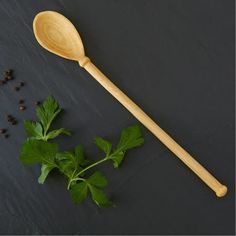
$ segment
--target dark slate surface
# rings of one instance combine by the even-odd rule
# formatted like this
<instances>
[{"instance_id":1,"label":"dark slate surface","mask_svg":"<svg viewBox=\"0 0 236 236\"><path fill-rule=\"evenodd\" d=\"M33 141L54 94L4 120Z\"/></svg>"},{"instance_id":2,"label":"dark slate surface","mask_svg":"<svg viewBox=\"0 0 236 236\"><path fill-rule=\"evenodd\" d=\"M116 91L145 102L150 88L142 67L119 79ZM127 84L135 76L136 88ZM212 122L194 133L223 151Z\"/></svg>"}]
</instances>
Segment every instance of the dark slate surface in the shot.
<instances>
[{"instance_id":1,"label":"dark slate surface","mask_svg":"<svg viewBox=\"0 0 236 236\"><path fill-rule=\"evenodd\" d=\"M34 118L34 101L44 99L47 95L53 94L67 111L57 123L73 130L75 134L72 138L58 138L63 148L70 148L80 142L86 147L88 156L96 156L100 154L91 141L96 134L115 140L121 128L133 124L137 121L76 63L58 57L46 51L38 45L32 32L32 21L36 13L45 10L53 10L61 12L71 20L79 30L88 55L98 67L132 98L181 144L224 183L229 186L229 193L225 198L219 199L148 131L143 128L146 143L141 149L130 152L122 168L115 171L108 163L101 168L111 180L107 192L119 205L114 209L99 209L89 201L79 206L74 206L71 201L63 179L56 174L52 175L43 186L36 183L40 167L25 167L18 160L20 146L25 137L23 130L22 123L8 130L11 136L8 140L0 139L0 234L234 234L234 228L234 99L234 1L214 0L173 0L107 1L43 0L39 1L25 0L0 0L0 71L10 68L14 68L16 80L0 88L0 127L8 126L4 117L7 112L14 115L20 120ZM20 114L17 109L18 98L25 98L28 110ZM13 88L22 79L28 84L18 93L14 92Z\"/></svg>"}]
</instances>

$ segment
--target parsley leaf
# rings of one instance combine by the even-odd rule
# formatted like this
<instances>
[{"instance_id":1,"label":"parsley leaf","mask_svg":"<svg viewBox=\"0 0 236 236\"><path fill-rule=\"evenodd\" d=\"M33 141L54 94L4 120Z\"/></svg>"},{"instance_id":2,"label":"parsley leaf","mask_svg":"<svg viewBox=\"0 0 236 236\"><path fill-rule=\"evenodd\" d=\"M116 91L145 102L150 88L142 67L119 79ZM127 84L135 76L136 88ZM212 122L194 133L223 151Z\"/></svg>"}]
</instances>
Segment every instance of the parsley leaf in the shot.
<instances>
[{"instance_id":1,"label":"parsley leaf","mask_svg":"<svg viewBox=\"0 0 236 236\"><path fill-rule=\"evenodd\" d=\"M70 192L72 199L74 203L82 203L86 198L88 194L88 190L89 188L92 198L92 200L100 207L108 207L112 205L105 193L100 189L96 187L91 183L91 179L88 179L81 182L75 184L70 188Z\"/></svg>"},{"instance_id":2,"label":"parsley leaf","mask_svg":"<svg viewBox=\"0 0 236 236\"><path fill-rule=\"evenodd\" d=\"M40 123L38 122L28 121L24 121L24 127L28 136L28 137L38 139L42 139L43 137L43 129Z\"/></svg>"},{"instance_id":3,"label":"parsley leaf","mask_svg":"<svg viewBox=\"0 0 236 236\"><path fill-rule=\"evenodd\" d=\"M109 158L113 160L113 164L114 168L118 168L122 162L124 158L125 154L125 152L123 151L119 151L121 152L117 152L113 154L113 155Z\"/></svg>"},{"instance_id":4,"label":"parsley leaf","mask_svg":"<svg viewBox=\"0 0 236 236\"><path fill-rule=\"evenodd\" d=\"M71 179L79 172L83 169L82 167L85 159L84 158L84 153L83 149L81 145L77 145L79 146L76 146L74 151L70 151L60 152L56 154L56 159L58 163L59 170L65 175L69 178Z\"/></svg>"},{"instance_id":5,"label":"parsley leaf","mask_svg":"<svg viewBox=\"0 0 236 236\"><path fill-rule=\"evenodd\" d=\"M41 170L41 174L38 179L38 183L43 184L47 177L50 171L56 167L53 165L42 164Z\"/></svg>"},{"instance_id":6,"label":"parsley leaf","mask_svg":"<svg viewBox=\"0 0 236 236\"><path fill-rule=\"evenodd\" d=\"M84 201L86 199L88 191L88 187L86 182L82 182L75 184L71 187L70 192L72 199L74 203L80 203Z\"/></svg>"},{"instance_id":7,"label":"parsley leaf","mask_svg":"<svg viewBox=\"0 0 236 236\"><path fill-rule=\"evenodd\" d=\"M26 121L24 121L24 127L29 138L47 141L49 139L53 139L60 135L60 134L64 134L69 136L71 135L70 131L64 128L60 128L49 132L49 129L53 121L56 117L62 110L59 105L52 96L49 96L43 103L41 106L37 107L36 112L40 122Z\"/></svg>"},{"instance_id":8,"label":"parsley leaf","mask_svg":"<svg viewBox=\"0 0 236 236\"><path fill-rule=\"evenodd\" d=\"M144 143L144 138L143 140L141 130L139 125L135 125L124 129L123 130L121 134L120 140L116 148L113 152L110 157L110 159L112 159L114 163L113 164L115 168L118 168L122 162L124 158L126 151L132 148L134 148L140 146Z\"/></svg>"},{"instance_id":9,"label":"parsley leaf","mask_svg":"<svg viewBox=\"0 0 236 236\"><path fill-rule=\"evenodd\" d=\"M96 137L95 139L95 143L99 148L105 152L107 156L109 155L111 151L112 145L109 141L107 141L100 137Z\"/></svg>"},{"instance_id":10,"label":"parsley leaf","mask_svg":"<svg viewBox=\"0 0 236 236\"><path fill-rule=\"evenodd\" d=\"M112 204L108 198L104 191L90 184L88 184L88 187L91 193L93 201L100 207L107 207L112 206Z\"/></svg>"},{"instance_id":11,"label":"parsley leaf","mask_svg":"<svg viewBox=\"0 0 236 236\"><path fill-rule=\"evenodd\" d=\"M72 136L71 135L70 131L64 128L59 128L61 129L54 130L49 132L46 136L47 140L49 139L53 139L60 135L60 134L64 134L68 136Z\"/></svg>"},{"instance_id":12,"label":"parsley leaf","mask_svg":"<svg viewBox=\"0 0 236 236\"><path fill-rule=\"evenodd\" d=\"M52 122L61 111L62 110L59 106L59 105L52 96L49 96L43 103L43 104L37 107L36 112L36 113L38 117L39 118L44 130L44 134L45 136Z\"/></svg>"},{"instance_id":13,"label":"parsley leaf","mask_svg":"<svg viewBox=\"0 0 236 236\"><path fill-rule=\"evenodd\" d=\"M75 159L73 153L68 151L64 151L66 152L58 153L56 155L56 162L58 163L58 167L61 173L62 173L69 178L71 177L76 167L75 163Z\"/></svg>"},{"instance_id":14,"label":"parsley leaf","mask_svg":"<svg viewBox=\"0 0 236 236\"><path fill-rule=\"evenodd\" d=\"M28 140L23 144L20 155L20 160L25 164L32 164L41 163L46 164L55 165L54 159L58 150L58 146L57 144L43 141L37 140L31 139L33 140Z\"/></svg>"},{"instance_id":15,"label":"parsley leaf","mask_svg":"<svg viewBox=\"0 0 236 236\"><path fill-rule=\"evenodd\" d=\"M96 172L95 171L93 175L92 175L86 180L88 183L100 188L103 188L107 186L108 182L108 180L106 178L101 172L97 171Z\"/></svg>"},{"instance_id":16,"label":"parsley leaf","mask_svg":"<svg viewBox=\"0 0 236 236\"><path fill-rule=\"evenodd\" d=\"M144 140L142 137L142 135L141 130L139 125L135 125L124 129L123 130L121 134L120 140L117 146L116 150L127 150L132 148L137 147L143 144Z\"/></svg>"},{"instance_id":17,"label":"parsley leaf","mask_svg":"<svg viewBox=\"0 0 236 236\"><path fill-rule=\"evenodd\" d=\"M83 164L85 160L84 154L84 150L82 146L81 145L77 145L75 148L74 152L75 158L76 156L77 165L79 164L83 165Z\"/></svg>"}]
</instances>

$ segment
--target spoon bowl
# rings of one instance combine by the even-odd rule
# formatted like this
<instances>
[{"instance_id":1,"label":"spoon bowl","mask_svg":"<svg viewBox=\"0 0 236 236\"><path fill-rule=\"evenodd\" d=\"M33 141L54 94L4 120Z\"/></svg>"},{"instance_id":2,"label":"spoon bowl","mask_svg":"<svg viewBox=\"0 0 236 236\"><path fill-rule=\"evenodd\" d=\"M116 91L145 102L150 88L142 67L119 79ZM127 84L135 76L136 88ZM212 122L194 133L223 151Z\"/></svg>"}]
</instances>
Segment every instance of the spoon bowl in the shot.
<instances>
[{"instance_id":1,"label":"spoon bowl","mask_svg":"<svg viewBox=\"0 0 236 236\"><path fill-rule=\"evenodd\" d=\"M85 56L83 44L79 34L74 26L67 18L60 14L56 12L52 11L43 11L36 15L33 22L33 28L35 36L40 45L47 50L64 58L72 60L78 61Z\"/></svg>"}]
</instances>

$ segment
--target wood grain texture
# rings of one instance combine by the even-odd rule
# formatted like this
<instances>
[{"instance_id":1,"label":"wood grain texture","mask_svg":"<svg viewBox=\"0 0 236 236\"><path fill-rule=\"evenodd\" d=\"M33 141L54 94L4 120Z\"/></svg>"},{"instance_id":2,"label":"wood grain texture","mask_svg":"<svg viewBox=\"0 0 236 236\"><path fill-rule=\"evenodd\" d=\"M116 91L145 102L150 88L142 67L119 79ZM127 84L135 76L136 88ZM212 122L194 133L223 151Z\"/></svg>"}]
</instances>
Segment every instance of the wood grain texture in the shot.
<instances>
[{"instance_id":1,"label":"wood grain texture","mask_svg":"<svg viewBox=\"0 0 236 236\"><path fill-rule=\"evenodd\" d=\"M40 45L45 48L49 51L58 55L64 58L72 60L77 60L81 57L84 57L84 50L82 42L78 33L75 28L67 18L58 13L54 11L44 11L37 14L34 19L33 26L34 32Z\"/></svg>"},{"instance_id":2,"label":"wood grain texture","mask_svg":"<svg viewBox=\"0 0 236 236\"><path fill-rule=\"evenodd\" d=\"M88 0L84 1L72 0L43 0L39 1L25 0L0 0L0 72L13 67L15 80L0 88L0 127L6 127L5 113L11 113L21 122L14 129L8 126L11 137L7 140L0 139L0 188L0 234L148 234L235 234L235 203L234 108L234 1L208 0L170 0L126 1ZM22 125L22 119L35 119L34 110L34 101L43 99L50 94L54 95L65 110L64 114L59 118L56 125L71 129L74 133L73 138L58 138L63 150L70 148L79 143L84 144L87 156L95 158L102 155L93 143L93 138L98 135L116 142L119 130L124 127L136 122L135 118L103 89L87 72L79 68L78 64L58 57L42 49L33 35L32 24L35 14L45 10L58 11L70 19L81 34L87 54L98 67L119 87L135 101L175 139L195 156L204 165L220 179L227 183L230 190L224 199L218 199L179 161L144 128L145 146L128 154L123 166L116 172L109 164L100 168L110 180L107 192L117 203L117 208L102 210L98 209L89 201L79 206L74 206L66 190L66 183L55 172L42 186L37 184L40 167L24 167L18 160L19 148L25 137ZM22 113L18 113L18 98L24 98L28 109ZM26 82L26 86L19 93L15 93L13 88L22 80Z\"/></svg>"}]
</instances>

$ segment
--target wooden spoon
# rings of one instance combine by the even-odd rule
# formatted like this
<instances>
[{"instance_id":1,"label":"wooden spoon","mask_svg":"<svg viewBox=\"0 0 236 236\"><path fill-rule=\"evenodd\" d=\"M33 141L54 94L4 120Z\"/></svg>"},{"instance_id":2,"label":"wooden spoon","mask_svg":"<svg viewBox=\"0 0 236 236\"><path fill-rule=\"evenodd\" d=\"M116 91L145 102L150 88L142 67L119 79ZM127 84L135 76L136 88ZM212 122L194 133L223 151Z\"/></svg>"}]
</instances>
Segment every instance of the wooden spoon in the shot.
<instances>
[{"instance_id":1,"label":"wooden spoon","mask_svg":"<svg viewBox=\"0 0 236 236\"><path fill-rule=\"evenodd\" d=\"M187 152L178 144L163 130L159 126L137 105L114 84L95 66L85 54L82 41L76 29L68 19L59 13L51 11L44 11L37 14L33 22L33 28L35 36L40 45L49 51L67 59L78 61L80 66L84 68L95 79L126 108L148 129L164 144L181 160L215 192L218 197L224 196L227 192L227 187L223 185Z\"/></svg>"}]
</instances>

